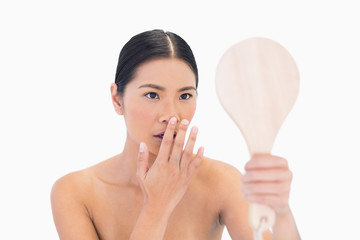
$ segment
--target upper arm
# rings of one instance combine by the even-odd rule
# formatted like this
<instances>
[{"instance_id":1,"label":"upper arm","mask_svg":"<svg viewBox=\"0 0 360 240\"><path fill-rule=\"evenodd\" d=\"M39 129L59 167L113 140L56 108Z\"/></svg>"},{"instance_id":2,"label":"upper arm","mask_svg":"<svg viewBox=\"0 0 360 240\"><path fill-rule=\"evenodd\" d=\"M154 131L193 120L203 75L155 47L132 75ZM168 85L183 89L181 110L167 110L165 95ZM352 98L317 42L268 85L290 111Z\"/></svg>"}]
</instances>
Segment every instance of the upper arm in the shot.
<instances>
[{"instance_id":1,"label":"upper arm","mask_svg":"<svg viewBox=\"0 0 360 240\"><path fill-rule=\"evenodd\" d=\"M53 216L59 237L63 240L80 239L92 240L99 239L94 226L84 203L81 188L76 178L70 174L57 180L53 186L51 193L51 201Z\"/></svg>"},{"instance_id":2,"label":"upper arm","mask_svg":"<svg viewBox=\"0 0 360 240\"><path fill-rule=\"evenodd\" d=\"M253 231L249 225L248 214L249 203L244 200L242 196L241 187L242 182L241 179L241 173L234 167L228 166L223 177L224 181L221 181L222 186L223 206L222 204L221 217L222 223L224 223L232 239L237 240L249 239L253 239ZM266 231L264 234L264 239L268 240L272 239L270 232Z\"/></svg>"}]
</instances>

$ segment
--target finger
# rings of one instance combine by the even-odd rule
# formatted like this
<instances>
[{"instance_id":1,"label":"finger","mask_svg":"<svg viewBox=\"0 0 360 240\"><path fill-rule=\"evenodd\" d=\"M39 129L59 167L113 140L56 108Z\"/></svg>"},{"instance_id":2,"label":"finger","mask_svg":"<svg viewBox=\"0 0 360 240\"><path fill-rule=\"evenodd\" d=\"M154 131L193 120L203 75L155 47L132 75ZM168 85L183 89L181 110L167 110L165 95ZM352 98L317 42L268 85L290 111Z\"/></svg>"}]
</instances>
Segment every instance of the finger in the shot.
<instances>
[{"instance_id":1,"label":"finger","mask_svg":"<svg viewBox=\"0 0 360 240\"><path fill-rule=\"evenodd\" d=\"M256 203L261 204L268 205L271 203L275 202L280 198L278 195L262 194L247 194L243 193L243 198L247 201L251 203Z\"/></svg>"},{"instance_id":2,"label":"finger","mask_svg":"<svg viewBox=\"0 0 360 240\"><path fill-rule=\"evenodd\" d=\"M148 150L146 144L141 142L140 145L138 156L137 171L137 175L142 179L144 179L149 169L148 156Z\"/></svg>"},{"instance_id":3,"label":"finger","mask_svg":"<svg viewBox=\"0 0 360 240\"><path fill-rule=\"evenodd\" d=\"M259 195L243 195L243 198L247 201L251 203L255 203L269 206L270 207L278 214L282 214L286 213L289 209L288 200L286 197L284 197L277 195L263 195L257 194Z\"/></svg>"},{"instance_id":4,"label":"finger","mask_svg":"<svg viewBox=\"0 0 360 240\"><path fill-rule=\"evenodd\" d=\"M253 169L275 168L288 168L288 163L286 159L268 154L256 154L258 155L254 155L250 161L249 160L245 166L245 170L247 171Z\"/></svg>"},{"instance_id":5,"label":"finger","mask_svg":"<svg viewBox=\"0 0 360 240\"><path fill-rule=\"evenodd\" d=\"M291 181L292 179L293 174L290 170L278 169L269 169L263 170L265 169L258 169L254 170L249 170L243 175L242 179L244 183L250 182L269 181L274 181L272 182L281 181Z\"/></svg>"},{"instance_id":6,"label":"finger","mask_svg":"<svg viewBox=\"0 0 360 240\"><path fill-rule=\"evenodd\" d=\"M195 171L200 165L203 158L204 152L204 147L200 147L197 152L196 156L195 157L190 163L187 169L188 169L187 174L189 180L191 180L191 178Z\"/></svg>"},{"instance_id":7,"label":"finger","mask_svg":"<svg viewBox=\"0 0 360 240\"><path fill-rule=\"evenodd\" d=\"M189 121L185 119L183 119L180 124L179 129L176 136L172 151L171 156L171 161L178 167L182 156L183 149L185 138L186 132L188 127Z\"/></svg>"},{"instance_id":8,"label":"finger","mask_svg":"<svg viewBox=\"0 0 360 240\"><path fill-rule=\"evenodd\" d=\"M187 169L192 157L196 139L197 137L198 129L195 125L191 130L189 136L189 137L181 157L180 168L183 169Z\"/></svg>"},{"instance_id":9,"label":"finger","mask_svg":"<svg viewBox=\"0 0 360 240\"><path fill-rule=\"evenodd\" d=\"M274 195L288 194L290 190L290 184L287 182L272 183L274 182L266 183L262 183L264 182L260 183L244 183L242 186L242 192L245 194L276 194Z\"/></svg>"},{"instance_id":10,"label":"finger","mask_svg":"<svg viewBox=\"0 0 360 240\"><path fill-rule=\"evenodd\" d=\"M168 161L172 145L174 139L174 135L176 127L177 121L176 117L173 117L170 119L163 137L159 152L158 156L159 156L162 161Z\"/></svg>"}]
</instances>

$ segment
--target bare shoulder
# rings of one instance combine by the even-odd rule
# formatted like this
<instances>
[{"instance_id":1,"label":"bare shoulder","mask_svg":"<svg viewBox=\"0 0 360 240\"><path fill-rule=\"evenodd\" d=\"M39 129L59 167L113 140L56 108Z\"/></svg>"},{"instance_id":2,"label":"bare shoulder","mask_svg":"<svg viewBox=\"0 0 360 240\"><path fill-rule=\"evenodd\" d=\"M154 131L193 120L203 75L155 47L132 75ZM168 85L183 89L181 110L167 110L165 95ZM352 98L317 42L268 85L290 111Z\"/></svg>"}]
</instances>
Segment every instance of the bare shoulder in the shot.
<instances>
[{"instance_id":1,"label":"bare shoulder","mask_svg":"<svg viewBox=\"0 0 360 240\"><path fill-rule=\"evenodd\" d=\"M236 167L224 162L207 158L205 158L202 164L203 164L202 169L200 169L201 174L211 187L211 196L216 196L211 199L216 199L215 206L219 213L219 222L227 227L229 232L233 238L240 239L251 239L251 229L248 224L248 203L243 199L241 190L242 180L242 175Z\"/></svg>"},{"instance_id":2,"label":"bare shoulder","mask_svg":"<svg viewBox=\"0 0 360 240\"><path fill-rule=\"evenodd\" d=\"M99 239L96 232L95 227L93 224L93 214L91 208L90 208L94 194L94 183L96 180L95 170L102 166L105 163L100 163L100 164L81 170L69 173L57 180L53 185L51 192L51 203L54 220L60 239Z\"/></svg>"},{"instance_id":3,"label":"bare shoulder","mask_svg":"<svg viewBox=\"0 0 360 240\"><path fill-rule=\"evenodd\" d=\"M92 199L91 196L93 196L94 188L99 180L104 181L110 182L114 181L114 177L117 172L113 169L117 169L117 166L115 166L117 162L118 155L102 161L97 164L81 170L75 171L65 175L57 180L53 185L51 193L51 198L52 204L54 201L71 202L80 202L86 205Z\"/></svg>"},{"instance_id":4,"label":"bare shoulder","mask_svg":"<svg viewBox=\"0 0 360 240\"><path fill-rule=\"evenodd\" d=\"M234 179L241 180L241 176L242 176L240 172L236 167L224 162L204 157L199 169L199 176L210 182L217 181L221 182L224 181L226 182L236 180Z\"/></svg>"},{"instance_id":5,"label":"bare shoulder","mask_svg":"<svg viewBox=\"0 0 360 240\"><path fill-rule=\"evenodd\" d=\"M102 177L98 174L103 172L107 173L106 169L113 169L112 164L114 157L112 157L101 162L97 164L84 169L72 172L65 175L57 180L54 184L52 190L52 195L62 194L61 195L65 194L65 196L69 195L73 198L88 197L88 196L92 189L95 181L100 177Z\"/></svg>"},{"instance_id":6,"label":"bare shoulder","mask_svg":"<svg viewBox=\"0 0 360 240\"><path fill-rule=\"evenodd\" d=\"M79 197L91 186L92 180L91 175L88 170L89 169L83 169L85 170L81 170L69 173L55 181L52 188L52 193L51 191L52 198L58 196L56 195L60 194L64 197L70 195L74 198L75 197Z\"/></svg>"},{"instance_id":7,"label":"bare shoulder","mask_svg":"<svg viewBox=\"0 0 360 240\"><path fill-rule=\"evenodd\" d=\"M53 185L51 192L51 203L53 215L56 224L59 222L64 221L67 217L76 215L91 219L91 214L88 209L87 204L88 196L91 191L92 179L87 169L74 172L70 173L58 179Z\"/></svg>"},{"instance_id":8,"label":"bare shoulder","mask_svg":"<svg viewBox=\"0 0 360 240\"><path fill-rule=\"evenodd\" d=\"M204 157L202 162L198 170L197 177L203 184L211 188L211 191L217 194L220 194L225 197L227 194L231 193L233 189L240 190L241 180L242 175L239 170L235 167L227 163L221 161L208 158Z\"/></svg>"}]
</instances>

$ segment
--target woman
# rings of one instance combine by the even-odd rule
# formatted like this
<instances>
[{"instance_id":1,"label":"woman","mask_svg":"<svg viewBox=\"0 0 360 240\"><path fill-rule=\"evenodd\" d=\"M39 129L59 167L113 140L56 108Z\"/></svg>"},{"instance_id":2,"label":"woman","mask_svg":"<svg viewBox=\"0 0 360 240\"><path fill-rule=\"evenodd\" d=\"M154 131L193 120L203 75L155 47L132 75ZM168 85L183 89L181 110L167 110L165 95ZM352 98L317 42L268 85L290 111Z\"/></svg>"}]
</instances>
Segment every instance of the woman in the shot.
<instances>
[{"instance_id":1,"label":"woman","mask_svg":"<svg viewBox=\"0 0 360 240\"><path fill-rule=\"evenodd\" d=\"M71 173L61 178L54 184L51 195L53 214L58 233L61 239L197 239L220 239L225 225L233 239L252 239L252 231L249 226L247 214L248 202L266 204L273 208L278 217L272 233L266 231L264 239L300 239L288 202L292 175L285 159L269 155L254 156L246 165L246 173L243 177L237 169L229 165L203 156L204 148L200 148L193 154L198 127L191 128L187 142L185 137L188 126L195 113L198 81L197 66L191 50L185 41L176 34L159 30L153 30L136 35L125 44L119 56L115 82L111 86L111 95L115 111L124 117L127 129L127 136L123 152L96 165L83 170Z\"/></svg>"}]
</instances>

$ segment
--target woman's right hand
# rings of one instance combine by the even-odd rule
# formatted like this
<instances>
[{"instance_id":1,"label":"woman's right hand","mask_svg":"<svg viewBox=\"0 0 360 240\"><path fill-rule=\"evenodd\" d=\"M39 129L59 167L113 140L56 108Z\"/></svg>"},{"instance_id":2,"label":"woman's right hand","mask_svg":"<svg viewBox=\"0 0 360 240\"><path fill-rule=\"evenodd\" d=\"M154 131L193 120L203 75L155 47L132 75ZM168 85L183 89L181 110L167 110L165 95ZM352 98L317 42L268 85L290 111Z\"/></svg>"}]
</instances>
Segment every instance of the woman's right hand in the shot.
<instances>
[{"instance_id":1,"label":"woman's right hand","mask_svg":"<svg viewBox=\"0 0 360 240\"><path fill-rule=\"evenodd\" d=\"M138 158L137 177L144 195L144 204L152 208L163 210L170 214L183 197L190 183L192 176L202 160L204 149L203 147L199 148L195 157L192 157L198 129L194 126L190 133L185 149L183 150L186 132L189 124L189 120L183 119L181 122L175 140L173 139L177 124L177 120L174 116L169 122L162 141L158 155L150 169L148 159L149 153L147 147L144 143L141 143Z\"/></svg>"}]
</instances>

